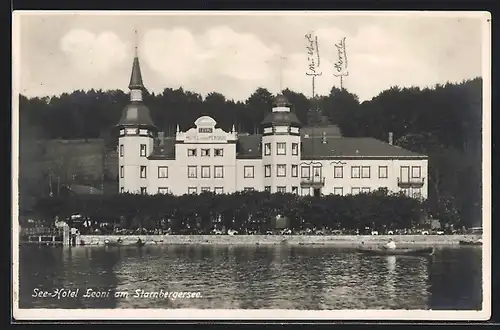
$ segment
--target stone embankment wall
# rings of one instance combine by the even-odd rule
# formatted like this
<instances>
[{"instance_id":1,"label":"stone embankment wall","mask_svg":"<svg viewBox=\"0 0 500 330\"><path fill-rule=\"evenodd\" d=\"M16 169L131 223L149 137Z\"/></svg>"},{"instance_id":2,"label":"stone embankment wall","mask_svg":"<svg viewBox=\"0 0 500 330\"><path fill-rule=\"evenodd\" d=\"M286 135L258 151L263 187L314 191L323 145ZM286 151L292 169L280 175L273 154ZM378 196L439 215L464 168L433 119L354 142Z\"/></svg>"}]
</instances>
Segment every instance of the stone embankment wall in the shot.
<instances>
[{"instance_id":1,"label":"stone embankment wall","mask_svg":"<svg viewBox=\"0 0 500 330\"><path fill-rule=\"evenodd\" d=\"M275 245L282 244L305 245L327 245L350 246L357 246L363 242L366 245L377 245L384 244L390 237L382 235L376 236L352 236L348 235L328 236L283 235L237 235L233 236L225 235L132 235L128 236L106 235L81 235L77 241L77 245L82 242L86 245L103 245L106 239L112 242L116 242L120 237L124 245L130 245L135 243L139 238L148 245L183 244L200 244L223 245ZM450 245L459 244L460 240L474 241L482 237L480 235L402 235L398 236L391 236L398 246L417 245Z\"/></svg>"}]
</instances>

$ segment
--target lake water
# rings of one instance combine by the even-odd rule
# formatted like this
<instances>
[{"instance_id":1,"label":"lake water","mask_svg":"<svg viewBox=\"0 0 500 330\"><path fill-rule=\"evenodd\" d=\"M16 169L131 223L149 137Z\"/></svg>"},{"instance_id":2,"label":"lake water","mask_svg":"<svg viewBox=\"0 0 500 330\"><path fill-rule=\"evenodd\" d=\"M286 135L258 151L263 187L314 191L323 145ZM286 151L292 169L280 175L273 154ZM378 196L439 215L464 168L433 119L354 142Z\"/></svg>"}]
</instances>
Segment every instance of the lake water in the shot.
<instances>
[{"instance_id":1,"label":"lake water","mask_svg":"<svg viewBox=\"0 0 500 330\"><path fill-rule=\"evenodd\" d=\"M467 310L480 310L482 302L482 251L480 247L468 247L438 248L432 257L419 257L401 256L377 257L360 255L353 250L334 247L275 246L180 246L105 247L48 248L26 247L20 248L20 283L19 308L190 308L241 309L400 309ZM168 298L168 292L183 292L195 296L188 298ZM84 297L88 289L109 294L103 297ZM149 292L167 292L167 297L147 297ZM55 297L33 297L34 293L42 295L45 290ZM138 298L135 290L144 290L144 294ZM65 290L71 290L73 297L69 294Z\"/></svg>"}]
</instances>

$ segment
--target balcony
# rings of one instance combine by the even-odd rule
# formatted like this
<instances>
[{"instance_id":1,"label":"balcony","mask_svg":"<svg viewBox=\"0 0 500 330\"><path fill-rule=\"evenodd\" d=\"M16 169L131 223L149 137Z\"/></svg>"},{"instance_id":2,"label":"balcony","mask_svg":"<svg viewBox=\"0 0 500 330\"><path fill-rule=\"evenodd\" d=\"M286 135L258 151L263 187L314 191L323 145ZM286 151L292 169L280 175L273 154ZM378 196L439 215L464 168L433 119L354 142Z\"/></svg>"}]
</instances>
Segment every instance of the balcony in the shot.
<instances>
[{"instance_id":1,"label":"balcony","mask_svg":"<svg viewBox=\"0 0 500 330\"><path fill-rule=\"evenodd\" d=\"M306 188L311 187L316 188L320 188L324 187L325 183L325 179L324 177L314 176L316 177L305 178L301 178L301 182L300 183L301 187Z\"/></svg>"},{"instance_id":2,"label":"balcony","mask_svg":"<svg viewBox=\"0 0 500 330\"><path fill-rule=\"evenodd\" d=\"M425 179L426 178L405 178L403 179L398 177L397 184L398 182L398 187L401 188L405 189L408 188L419 188L423 187Z\"/></svg>"}]
</instances>

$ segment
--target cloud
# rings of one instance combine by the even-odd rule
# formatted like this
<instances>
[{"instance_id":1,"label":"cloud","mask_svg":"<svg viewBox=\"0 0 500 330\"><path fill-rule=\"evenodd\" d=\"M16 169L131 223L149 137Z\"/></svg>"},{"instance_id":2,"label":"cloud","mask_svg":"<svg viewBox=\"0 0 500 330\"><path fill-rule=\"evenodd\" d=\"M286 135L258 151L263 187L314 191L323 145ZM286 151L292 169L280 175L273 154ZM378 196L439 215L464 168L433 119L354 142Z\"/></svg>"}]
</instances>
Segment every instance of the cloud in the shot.
<instances>
[{"instance_id":1,"label":"cloud","mask_svg":"<svg viewBox=\"0 0 500 330\"><path fill-rule=\"evenodd\" d=\"M140 53L145 60L148 66L156 72L164 86L181 85L185 88L196 90L205 94L214 90L223 93L229 98L243 99L249 96L252 91L259 86L268 86L270 80L277 76L277 71L274 64L277 60L281 48L277 45L268 45L264 43L255 35L247 33L238 33L227 27L219 26L197 35L186 29L175 28L171 30L161 29L150 30L145 34ZM228 80L234 80L234 84L227 84ZM218 80L223 80L227 82L218 84ZM222 89L217 88L222 84Z\"/></svg>"},{"instance_id":2,"label":"cloud","mask_svg":"<svg viewBox=\"0 0 500 330\"><path fill-rule=\"evenodd\" d=\"M479 19L409 18L378 17L369 19L361 16L343 17L290 16L234 17L224 16L214 17L187 15L168 18L147 16L135 19L133 25L126 16L110 19L89 15L81 15L77 18L63 19L52 15L50 19L26 20L22 30L21 90L28 95L52 95L79 89L126 89L130 73L133 50L133 26L138 26L141 33L139 51L144 81L149 90L160 93L164 88L184 88L204 95L213 91L220 92L230 99L245 100L258 87L264 87L275 93L279 92L281 79L282 86L311 96L312 80L306 74L307 60L304 34L313 29L319 38L322 76L315 80L316 93L327 94L333 85L339 87L341 79L333 76L337 51L334 44L346 36L349 76L344 79L344 87L358 95L361 101L370 99L391 86L431 86L437 83L454 82L481 75L481 23ZM280 63L280 55L286 56L286 60Z\"/></svg>"},{"instance_id":3,"label":"cloud","mask_svg":"<svg viewBox=\"0 0 500 330\"><path fill-rule=\"evenodd\" d=\"M180 86L205 94L214 90L222 93L229 98L244 100L259 86L263 86L275 93L279 92L280 76L282 81L282 88L289 88L312 96L312 78L306 75L307 67L306 40L302 37L303 44L293 52L285 53L278 44L264 43L257 35L246 33L239 33L228 27L218 26L197 35L186 29L157 29L148 31L145 36L142 53L147 63L157 74L163 86ZM313 32L319 37L322 76L315 78L316 94L328 94L333 86L340 87L340 78L334 76L335 71L334 64L337 60L337 49L335 45L343 37L347 37L347 48L349 76L344 78L344 86L364 100L371 98L381 91L394 85L405 86L434 84L438 78L434 67L427 65L425 57L421 57L413 49L410 42L405 42L398 36L376 26L368 25L351 34L337 28L320 28ZM287 59L281 63L279 59L283 55ZM280 65L284 66L280 74ZM303 31L302 36L309 31Z\"/></svg>"},{"instance_id":4,"label":"cloud","mask_svg":"<svg viewBox=\"0 0 500 330\"><path fill-rule=\"evenodd\" d=\"M85 30L79 29L74 29L65 34L60 41L60 48L68 57L73 68L83 75L102 75L112 70L128 58L127 53L130 53L128 44L121 41L119 37L113 32L104 32L97 35Z\"/></svg>"}]
</instances>

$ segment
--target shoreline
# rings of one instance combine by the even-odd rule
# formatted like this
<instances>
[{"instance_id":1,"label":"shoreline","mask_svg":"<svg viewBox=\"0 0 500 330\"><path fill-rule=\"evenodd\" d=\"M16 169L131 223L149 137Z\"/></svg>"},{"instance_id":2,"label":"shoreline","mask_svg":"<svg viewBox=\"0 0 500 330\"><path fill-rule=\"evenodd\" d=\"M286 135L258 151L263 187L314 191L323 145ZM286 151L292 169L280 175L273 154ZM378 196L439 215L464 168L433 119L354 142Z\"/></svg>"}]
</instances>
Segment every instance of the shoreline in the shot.
<instances>
[{"instance_id":1,"label":"shoreline","mask_svg":"<svg viewBox=\"0 0 500 330\"><path fill-rule=\"evenodd\" d=\"M282 245L356 247L363 243L366 246L371 246L384 244L391 237L398 246L416 246L459 245L460 240L469 241L475 241L482 237L482 235L468 235L373 235L337 235L333 236L281 235L236 235L232 236L228 235L129 235L125 236L113 235L81 235L77 240L77 246L105 246L104 240L115 242L121 237L123 246L134 245L139 239L147 245L238 245L242 246L249 245Z\"/></svg>"}]
</instances>

